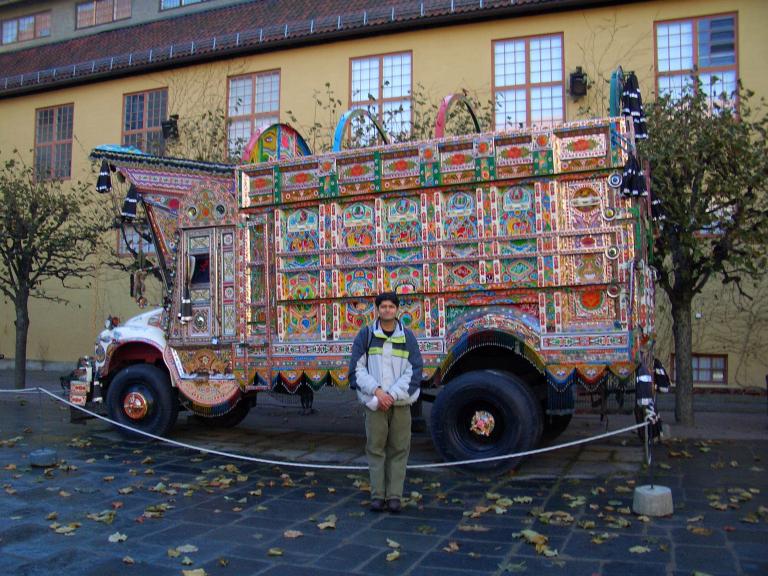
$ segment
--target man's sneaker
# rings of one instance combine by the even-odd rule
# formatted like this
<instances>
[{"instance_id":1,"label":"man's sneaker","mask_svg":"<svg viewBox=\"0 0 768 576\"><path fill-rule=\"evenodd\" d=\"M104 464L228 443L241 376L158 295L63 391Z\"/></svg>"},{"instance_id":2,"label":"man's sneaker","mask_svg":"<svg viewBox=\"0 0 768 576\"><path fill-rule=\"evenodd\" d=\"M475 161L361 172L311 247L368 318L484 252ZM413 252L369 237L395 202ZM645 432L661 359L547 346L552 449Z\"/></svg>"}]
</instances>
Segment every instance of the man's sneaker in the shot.
<instances>
[{"instance_id":1,"label":"man's sneaker","mask_svg":"<svg viewBox=\"0 0 768 576\"><path fill-rule=\"evenodd\" d=\"M371 501L370 506L370 510L376 512L383 512L386 508L385 504L385 500L380 498L376 498Z\"/></svg>"},{"instance_id":2,"label":"man's sneaker","mask_svg":"<svg viewBox=\"0 0 768 576\"><path fill-rule=\"evenodd\" d=\"M391 499L387 501L387 508L390 512L395 514L400 513L401 509L401 503L400 499L394 498L396 499Z\"/></svg>"}]
</instances>

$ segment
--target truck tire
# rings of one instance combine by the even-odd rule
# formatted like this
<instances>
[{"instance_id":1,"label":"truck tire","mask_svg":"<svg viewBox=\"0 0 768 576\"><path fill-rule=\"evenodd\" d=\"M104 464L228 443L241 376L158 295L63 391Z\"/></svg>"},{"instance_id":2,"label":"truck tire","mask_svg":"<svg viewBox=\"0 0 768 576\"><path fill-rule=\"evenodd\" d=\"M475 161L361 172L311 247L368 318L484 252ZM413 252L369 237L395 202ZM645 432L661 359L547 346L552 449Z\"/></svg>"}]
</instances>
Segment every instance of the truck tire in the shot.
<instances>
[{"instance_id":1,"label":"truck tire","mask_svg":"<svg viewBox=\"0 0 768 576\"><path fill-rule=\"evenodd\" d=\"M527 385L513 374L489 370L475 370L461 375L450 381L438 395L432 409L431 430L434 445L444 459L450 461L477 459L499 456L532 449L538 442L542 427L541 411L538 403ZM502 471L518 466L523 458L514 458L466 465L462 467L473 472ZM491 429L484 434L472 425L476 419L492 422Z\"/></svg>"},{"instance_id":2,"label":"truck tire","mask_svg":"<svg viewBox=\"0 0 768 576\"><path fill-rule=\"evenodd\" d=\"M194 420L204 426L212 428L233 428L240 424L247 416L251 407L249 400L241 397L237 404L228 412L219 416L204 416L198 414L194 415Z\"/></svg>"},{"instance_id":3,"label":"truck tire","mask_svg":"<svg viewBox=\"0 0 768 576\"><path fill-rule=\"evenodd\" d=\"M107 394L107 406L110 418L120 423L154 435L163 436L172 429L177 419L179 407L176 391L172 388L168 375L157 367L147 364L135 364L127 367L119 372L111 381ZM133 433L121 427L117 428L122 434L133 439L147 438L139 434Z\"/></svg>"}]
</instances>

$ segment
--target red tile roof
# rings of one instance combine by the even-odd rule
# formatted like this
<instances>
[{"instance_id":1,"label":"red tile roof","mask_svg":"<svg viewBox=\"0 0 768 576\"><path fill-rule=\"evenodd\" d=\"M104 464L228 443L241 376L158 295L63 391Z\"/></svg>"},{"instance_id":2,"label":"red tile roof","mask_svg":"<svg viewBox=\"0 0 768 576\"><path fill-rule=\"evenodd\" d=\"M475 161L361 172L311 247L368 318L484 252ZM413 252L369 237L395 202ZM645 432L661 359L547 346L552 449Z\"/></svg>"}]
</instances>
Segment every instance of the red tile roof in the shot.
<instances>
[{"instance_id":1,"label":"red tile roof","mask_svg":"<svg viewBox=\"0 0 768 576\"><path fill-rule=\"evenodd\" d=\"M79 37L64 41L0 54L0 97L48 89L67 83L92 82L104 77L143 72L150 68L170 67L188 62L275 49L313 42L322 42L356 35L386 33L410 28L464 22L471 19L513 16L538 11L584 7L588 5L614 3L607 0L409 0L317 0L258 0L250 2L211 9Z\"/></svg>"}]
</instances>

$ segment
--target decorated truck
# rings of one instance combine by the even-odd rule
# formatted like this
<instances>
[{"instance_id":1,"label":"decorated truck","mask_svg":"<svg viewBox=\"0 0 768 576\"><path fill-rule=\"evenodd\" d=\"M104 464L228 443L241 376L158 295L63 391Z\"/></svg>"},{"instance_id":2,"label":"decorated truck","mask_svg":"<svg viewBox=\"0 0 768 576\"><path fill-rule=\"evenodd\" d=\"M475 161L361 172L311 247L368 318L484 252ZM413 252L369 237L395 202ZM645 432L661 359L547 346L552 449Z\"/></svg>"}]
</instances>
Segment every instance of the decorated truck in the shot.
<instances>
[{"instance_id":1,"label":"decorated truck","mask_svg":"<svg viewBox=\"0 0 768 576\"><path fill-rule=\"evenodd\" d=\"M96 148L91 154L128 185L126 216L142 205L165 295L163 306L121 323L112 317L97 338L94 355L81 359L77 377L69 384L69 398L76 405L103 408L116 421L159 436L170 433L180 409L193 411L202 425L233 426L243 420L261 392L297 395L307 404L322 387L348 387L348 361L354 335L375 318L374 295L395 290L401 297L400 318L417 336L424 360L422 402L431 403L430 430L437 450L447 460L479 458L526 450L564 430L576 409L632 411L635 405L635 374L640 365L651 366L654 294L648 249L650 218L648 198L631 194L624 168L636 160L633 126L628 118L618 117L506 132L443 136L444 106L434 140L380 145L313 155L297 131L282 123L269 127L248 143L244 165L236 166L148 155L137 150L110 146ZM339 142L357 112L345 115L336 132ZM413 410L415 419L421 416L421 402Z\"/></svg>"}]
</instances>

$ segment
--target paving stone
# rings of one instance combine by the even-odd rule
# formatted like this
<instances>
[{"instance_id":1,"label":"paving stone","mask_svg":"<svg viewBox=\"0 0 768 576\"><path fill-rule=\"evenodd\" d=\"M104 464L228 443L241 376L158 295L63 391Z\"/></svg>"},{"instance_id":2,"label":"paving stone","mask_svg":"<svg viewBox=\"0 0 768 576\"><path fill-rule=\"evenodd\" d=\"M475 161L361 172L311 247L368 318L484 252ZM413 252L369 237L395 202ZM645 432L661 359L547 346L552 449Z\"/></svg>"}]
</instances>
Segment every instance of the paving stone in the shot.
<instances>
[{"instance_id":1,"label":"paving stone","mask_svg":"<svg viewBox=\"0 0 768 576\"><path fill-rule=\"evenodd\" d=\"M676 545L674 549L675 564L678 569L693 571L697 570L707 573L719 572L733 574L737 573L736 561L732 554L727 548L717 547Z\"/></svg>"},{"instance_id":2,"label":"paving stone","mask_svg":"<svg viewBox=\"0 0 768 576\"><path fill-rule=\"evenodd\" d=\"M346 543L330 550L327 554L319 556L313 564L322 567L331 567L337 570L343 570L349 572L353 572L355 568L367 563L380 554L381 550L381 546L377 547L355 544L346 544Z\"/></svg>"},{"instance_id":3,"label":"paving stone","mask_svg":"<svg viewBox=\"0 0 768 576\"><path fill-rule=\"evenodd\" d=\"M665 564L656 564L629 562L612 561L604 564L602 570L602 576L667 576L667 569ZM691 572L687 572L685 576L691 576Z\"/></svg>"}]
</instances>

